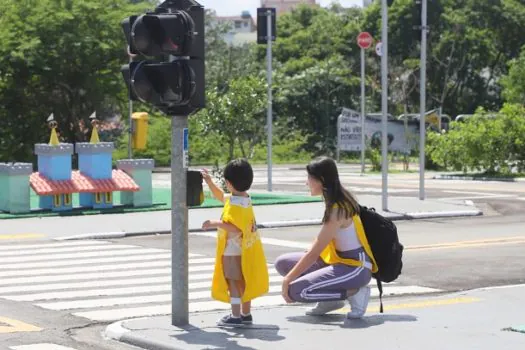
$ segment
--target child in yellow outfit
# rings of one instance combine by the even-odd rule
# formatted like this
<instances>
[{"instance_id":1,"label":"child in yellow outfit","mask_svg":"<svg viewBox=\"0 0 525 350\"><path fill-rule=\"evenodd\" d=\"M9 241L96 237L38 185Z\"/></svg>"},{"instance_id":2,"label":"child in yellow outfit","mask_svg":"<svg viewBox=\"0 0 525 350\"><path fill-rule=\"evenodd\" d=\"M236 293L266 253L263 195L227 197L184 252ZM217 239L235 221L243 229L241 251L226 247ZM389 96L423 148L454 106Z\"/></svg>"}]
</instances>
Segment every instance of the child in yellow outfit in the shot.
<instances>
[{"instance_id":1,"label":"child in yellow outfit","mask_svg":"<svg viewBox=\"0 0 525 350\"><path fill-rule=\"evenodd\" d=\"M268 292L269 282L267 263L261 241L257 231L255 218L250 197L247 192L253 183L253 171L249 163L243 159L237 159L228 163L223 171L227 189L232 195L226 195L213 181L207 171L203 170L203 178L209 187L215 198L224 203L221 220L207 220L202 224L202 229L218 229L217 250L212 286L212 298L231 304L231 314L223 317L218 322L218 326L231 327L240 327L254 322L251 313L251 300Z\"/></svg>"}]
</instances>

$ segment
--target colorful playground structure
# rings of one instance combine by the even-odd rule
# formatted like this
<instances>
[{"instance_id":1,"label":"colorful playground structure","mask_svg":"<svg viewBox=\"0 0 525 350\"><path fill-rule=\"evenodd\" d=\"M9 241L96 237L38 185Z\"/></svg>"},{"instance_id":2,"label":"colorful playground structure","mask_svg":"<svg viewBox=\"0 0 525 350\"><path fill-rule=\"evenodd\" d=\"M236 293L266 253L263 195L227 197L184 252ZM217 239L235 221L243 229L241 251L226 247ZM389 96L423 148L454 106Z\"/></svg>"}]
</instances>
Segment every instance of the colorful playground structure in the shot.
<instances>
[{"instance_id":1,"label":"colorful playground structure","mask_svg":"<svg viewBox=\"0 0 525 350\"><path fill-rule=\"evenodd\" d=\"M126 159L117 161L117 169L112 169L112 154L114 150L114 142L100 142L97 129L97 120L92 120L93 127L90 142L73 144L65 143L60 143L56 131L56 122L50 117L51 136L48 144L35 144L35 153L38 158L38 172L33 172L33 167L31 163L0 163L0 211L12 213L31 213L30 194L30 187L39 197L39 210L49 210L57 212L73 211L73 194L78 193L80 208L104 209L114 207L114 192L121 192L120 199L121 205L143 207L152 205L152 170L154 166L154 159ZM72 170L72 156L74 148L78 156L78 170Z\"/></svg>"}]
</instances>

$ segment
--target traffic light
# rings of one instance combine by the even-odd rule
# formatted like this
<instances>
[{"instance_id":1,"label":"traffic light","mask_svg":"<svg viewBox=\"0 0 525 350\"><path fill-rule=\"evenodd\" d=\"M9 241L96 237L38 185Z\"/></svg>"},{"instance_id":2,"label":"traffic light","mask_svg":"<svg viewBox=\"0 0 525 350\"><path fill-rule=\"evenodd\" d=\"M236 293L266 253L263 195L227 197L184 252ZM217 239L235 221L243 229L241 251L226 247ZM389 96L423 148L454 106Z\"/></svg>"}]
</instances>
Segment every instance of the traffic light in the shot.
<instances>
[{"instance_id":1,"label":"traffic light","mask_svg":"<svg viewBox=\"0 0 525 350\"><path fill-rule=\"evenodd\" d=\"M203 180L202 175L200 171L188 170L187 173L187 206L199 206L203 203L204 199L204 195L202 182Z\"/></svg>"},{"instance_id":2,"label":"traffic light","mask_svg":"<svg viewBox=\"0 0 525 350\"><path fill-rule=\"evenodd\" d=\"M137 100L151 105L169 115L189 115L205 106L204 28L204 8L194 0L167 0L156 8L154 12L132 16L123 20L122 25L128 44L130 54L134 57L133 61L122 67L121 72L129 89L130 99Z\"/></svg>"}]
</instances>

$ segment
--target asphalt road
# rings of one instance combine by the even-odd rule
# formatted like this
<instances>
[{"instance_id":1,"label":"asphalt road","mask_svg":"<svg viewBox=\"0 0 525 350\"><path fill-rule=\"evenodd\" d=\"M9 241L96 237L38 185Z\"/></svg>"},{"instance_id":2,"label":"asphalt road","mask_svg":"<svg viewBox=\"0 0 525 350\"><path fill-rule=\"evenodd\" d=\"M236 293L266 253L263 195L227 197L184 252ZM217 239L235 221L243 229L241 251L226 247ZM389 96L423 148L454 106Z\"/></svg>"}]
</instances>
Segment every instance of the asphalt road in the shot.
<instances>
[{"instance_id":1,"label":"asphalt road","mask_svg":"<svg viewBox=\"0 0 525 350\"><path fill-rule=\"evenodd\" d=\"M525 216L510 216L496 215L476 218L400 221L396 222L401 241L405 245L404 268L398 283L442 289L448 291L464 290L492 286L518 284L525 283ZM261 230L261 236L276 240L276 245L265 245L265 250L268 262L273 262L280 254L292 251L302 251L304 248L293 248L277 245L281 241L297 241L306 247L320 230L319 226L273 229ZM190 252L197 252L213 257L215 253L215 241L212 237L202 236L197 233L189 236ZM171 245L171 238L168 234L159 236L126 238L118 241L130 244L169 249Z\"/></svg>"},{"instance_id":2,"label":"asphalt road","mask_svg":"<svg viewBox=\"0 0 525 350\"><path fill-rule=\"evenodd\" d=\"M406 247L403 273L396 283L400 285L425 287L446 291L457 291L485 287L525 283L525 199L525 182L481 182L442 180L433 180L430 176L426 180L426 197L440 200L455 199L471 200L484 211L484 216L475 218L404 221L396 222L402 242ZM120 350L133 348L103 339L100 334L108 322L93 321L71 315L69 311L44 309L29 302L0 299L0 349L9 349L15 345L48 343L57 344L79 350L109 349ZM272 244L265 245L268 261L273 262L278 255L286 252L303 250L319 230L318 226L261 230L262 236L271 240ZM344 184L357 194L378 194L381 190L381 179L379 175L361 177L352 170L342 169L341 174ZM304 171L284 169L274 172L274 190L305 192ZM417 174L391 176L389 180L389 196L418 196L419 181ZM171 237L167 235L138 237L114 240L114 246L129 245L167 249L171 248ZM202 255L204 259L213 257L215 253L215 239L208 235L190 234L190 252ZM254 189L266 189L265 169L257 169ZM157 174L155 180L158 184L167 184L163 179L168 174ZM28 324L10 325L11 320L17 320ZM9 333L9 327L19 328L19 332ZM17 284L8 284L9 287L17 288ZM40 350L45 348L36 346L32 349Z\"/></svg>"}]
</instances>

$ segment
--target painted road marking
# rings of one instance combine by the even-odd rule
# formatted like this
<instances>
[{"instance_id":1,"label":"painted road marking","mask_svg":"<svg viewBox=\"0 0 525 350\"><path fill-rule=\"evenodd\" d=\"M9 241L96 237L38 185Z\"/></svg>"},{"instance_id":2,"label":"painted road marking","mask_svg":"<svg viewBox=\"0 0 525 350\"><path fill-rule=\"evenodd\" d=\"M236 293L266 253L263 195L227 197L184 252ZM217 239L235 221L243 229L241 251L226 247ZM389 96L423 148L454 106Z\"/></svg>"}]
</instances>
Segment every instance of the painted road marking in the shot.
<instances>
[{"instance_id":1,"label":"painted road marking","mask_svg":"<svg viewBox=\"0 0 525 350\"><path fill-rule=\"evenodd\" d=\"M521 236L516 237L499 238L491 239L476 240L466 241L461 241L446 243L441 243L425 245L421 245L407 246L405 249L407 250L420 251L430 250L449 249L465 248L485 246L496 245L504 245L520 243L525 243L525 237Z\"/></svg>"},{"instance_id":2,"label":"painted road marking","mask_svg":"<svg viewBox=\"0 0 525 350\"><path fill-rule=\"evenodd\" d=\"M0 251L6 251L18 249L32 249L47 248L56 247L56 248L60 247L81 246L89 245L91 246L95 245L112 244L107 241L100 241L73 241L65 243L53 243L31 244L14 244L4 245L0 246Z\"/></svg>"},{"instance_id":3,"label":"painted road marking","mask_svg":"<svg viewBox=\"0 0 525 350\"><path fill-rule=\"evenodd\" d=\"M11 346L10 349L15 350L78 350L73 348L50 343L40 343L38 344L33 344L17 346Z\"/></svg>"},{"instance_id":4,"label":"painted road marking","mask_svg":"<svg viewBox=\"0 0 525 350\"><path fill-rule=\"evenodd\" d=\"M112 270L116 268L110 265L91 265L89 266L85 266L62 268L35 269L22 271L18 270L0 271L0 277L32 276L35 275L51 275L92 272ZM167 267L171 266L171 261L167 260L161 260L145 262L132 263L122 264L118 265L118 269L133 269L157 267ZM200 259L194 259L191 264L215 263L215 258L202 258ZM204 271L209 270L208 268L196 267L190 266L189 272Z\"/></svg>"},{"instance_id":5,"label":"painted road marking","mask_svg":"<svg viewBox=\"0 0 525 350\"><path fill-rule=\"evenodd\" d=\"M440 306L461 304L472 303L482 301L482 299L473 297L458 297L456 298L442 299L432 300L428 300L388 305L384 305L384 311L396 310L405 309L416 309L433 307ZM372 312L379 313L379 305L374 305L367 308L367 312ZM346 313L350 311L348 307L337 310L337 313Z\"/></svg>"},{"instance_id":6,"label":"painted road marking","mask_svg":"<svg viewBox=\"0 0 525 350\"><path fill-rule=\"evenodd\" d=\"M261 242L262 240L263 245L272 245L291 248L304 249L308 249L311 247L311 243L300 242L296 241L278 239L265 237L261 237ZM217 235L215 232L191 232L190 235L214 238L216 239Z\"/></svg>"},{"instance_id":7,"label":"painted road marking","mask_svg":"<svg viewBox=\"0 0 525 350\"><path fill-rule=\"evenodd\" d=\"M42 330L42 328L17 320L12 319L5 317L0 316L0 334L3 333L29 332L37 332Z\"/></svg>"},{"instance_id":8,"label":"painted road marking","mask_svg":"<svg viewBox=\"0 0 525 350\"><path fill-rule=\"evenodd\" d=\"M43 234L0 234L0 240L12 240L25 239L29 239L42 238L46 236Z\"/></svg>"},{"instance_id":9,"label":"painted road marking","mask_svg":"<svg viewBox=\"0 0 525 350\"><path fill-rule=\"evenodd\" d=\"M6 264L0 259L0 298L32 303L43 308L66 311L73 315L87 318L94 321L114 321L126 318L171 314L171 255L168 249L152 249L136 246L125 249L107 250L111 246L118 246L118 244L100 244L96 241L85 241L80 245L76 242L62 242L54 249L50 246L33 246L27 250L22 247L1 252L17 252L4 259L9 259ZM191 311L225 310L229 308L228 304L212 300L210 291L215 259L198 254L190 254L189 265L189 297L191 301L189 307ZM253 303L257 306L286 305L281 295L282 278L270 265L270 292ZM384 286L384 295L409 295L444 292L441 290L412 285L406 286L392 283ZM372 296L377 297L379 293L373 281L370 281ZM36 249L38 256L27 253ZM287 241L288 246L299 242ZM269 241L281 245L282 241ZM94 252L85 251L90 246ZM75 247L82 250L71 252ZM23 258L21 262L13 259Z\"/></svg>"}]
</instances>

